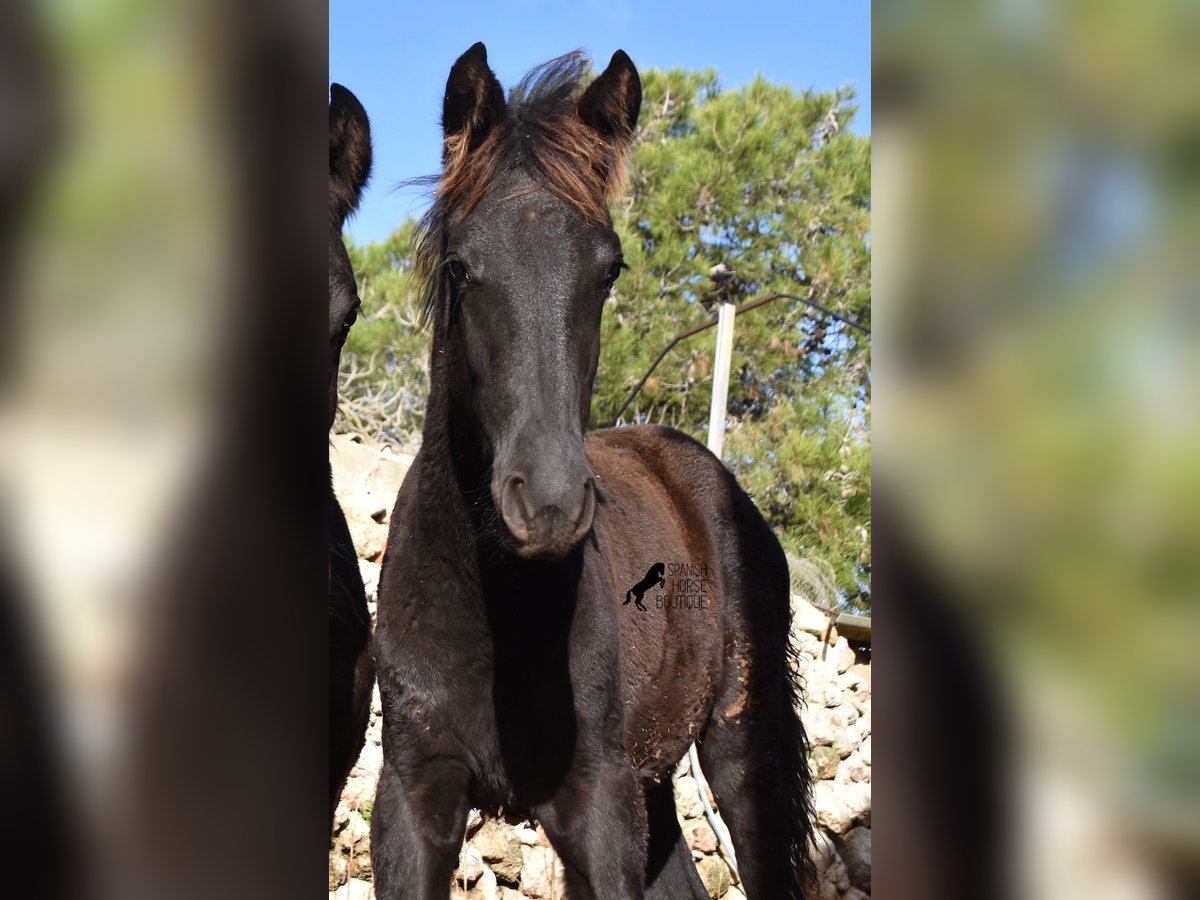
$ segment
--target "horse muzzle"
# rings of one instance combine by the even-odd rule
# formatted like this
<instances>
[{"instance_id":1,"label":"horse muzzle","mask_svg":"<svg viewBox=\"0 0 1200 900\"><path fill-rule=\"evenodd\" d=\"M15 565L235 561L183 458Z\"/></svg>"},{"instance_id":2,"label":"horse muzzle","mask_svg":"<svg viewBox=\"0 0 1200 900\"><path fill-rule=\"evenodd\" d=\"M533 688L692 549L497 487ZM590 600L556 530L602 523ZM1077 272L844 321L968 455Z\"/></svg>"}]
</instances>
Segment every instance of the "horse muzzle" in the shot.
<instances>
[{"instance_id":1,"label":"horse muzzle","mask_svg":"<svg viewBox=\"0 0 1200 900\"><path fill-rule=\"evenodd\" d=\"M532 477L524 472L516 472L508 475L503 482L497 504L503 521L511 537L514 551L523 558L556 560L564 557L591 529L595 510L595 482L591 474L569 478Z\"/></svg>"}]
</instances>

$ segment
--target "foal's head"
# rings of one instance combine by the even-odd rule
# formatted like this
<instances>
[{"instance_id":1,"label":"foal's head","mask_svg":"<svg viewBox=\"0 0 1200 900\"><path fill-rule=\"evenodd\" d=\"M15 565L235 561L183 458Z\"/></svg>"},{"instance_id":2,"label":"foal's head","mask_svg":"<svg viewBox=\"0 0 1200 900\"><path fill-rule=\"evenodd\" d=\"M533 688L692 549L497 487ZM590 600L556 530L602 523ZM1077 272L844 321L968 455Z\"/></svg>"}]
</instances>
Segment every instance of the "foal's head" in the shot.
<instances>
[{"instance_id":1,"label":"foal's head","mask_svg":"<svg viewBox=\"0 0 1200 900\"><path fill-rule=\"evenodd\" d=\"M561 558L590 530L595 506L595 484L584 452L583 437L597 363L602 306L623 266L620 243L607 213L607 201L619 183L641 103L640 78L626 53L617 51L606 70L585 89L580 88L585 62L577 52L536 68L506 97L488 66L484 44L476 44L455 63L448 80L443 107L444 169L424 231L423 257L433 279L428 314L435 319L435 347L447 354L451 400L474 424L492 464L491 492L512 549L523 557Z\"/></svg>"},{"instance_id":2,"label":"foal's head","mask_svg":"<svg viewBox=\"0 0 1200 900\"><path fill-rule=\"evenodd\" d=\"M371 162L371 148L368 118L361 104L351 92L335 83L330 88L329 122L329 354L329 395L328 424L332 427L337 405L337 376L341 351L360 305L353 271L342 238L342 230L345 220L357 206L369 174Z\"/></svg>"}]
</instances>

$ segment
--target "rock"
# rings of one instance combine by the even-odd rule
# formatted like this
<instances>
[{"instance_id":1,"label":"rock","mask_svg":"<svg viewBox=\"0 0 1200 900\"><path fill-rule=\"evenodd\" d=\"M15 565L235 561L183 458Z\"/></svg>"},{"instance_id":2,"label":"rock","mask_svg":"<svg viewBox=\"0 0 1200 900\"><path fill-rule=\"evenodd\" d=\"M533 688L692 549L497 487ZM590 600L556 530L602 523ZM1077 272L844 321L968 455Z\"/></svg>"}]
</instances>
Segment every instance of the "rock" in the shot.
<instances>
[{"instance_id":1,"label":"rock","mask_svg":"<svg viewBox=\"0 0 1200 900\"><path fill-rule=\"evenodd\" d=\"M862 677L861 673L857 670L861 667L855 666L842 676L843 695L861 714L865 714L870 708L871 693L870 682Z\"/></svg>"},{"instance_id":2,"label":"rock","mask_svg":"<svg viewBox=\"0 0 1200 900\"><path fill-rule=\"evenodd\" d=\"M371 716L382 716L382 704L381 695L378 683L374 683L372 691L371 710Z\"/></svg>"},{"instance_id":3,"label":"rock","mask_svg":"<svg viewBox=\"0 0 1200 900\"><path fill-rule=\"evenodd\" d=\"M564 876L554 852L549 847L533 846L522 846L524 862L520 877L521 891L531 898L556 898L563 893Z\"/></svg>"},{"instance_id":4,"label":"rock","mask_svg":"<svg viewBox=\"0 0 1200 900\"><path fill-rule=\"evenodd\" d=\"M853 886L869 895L871 888L871 828L860 826L850 830L841 841L841 850L848 872L850 882Z\"/></svg>"},{"instance_id":5,"label":"rock","mask_svg":"<svg viewBox=\"0 0 1200 900\"><path fill-rule=\"evenodd\" d=\"M870 895L852 886L841 894L842 900L870 900Z\"/></svg>"},{"instance_id":6,"label":"rock","mask_svg":"<svg viewBox=\"0 0 1200 900\"><path fill-rule=\"evenodd\" d=\"M851 705L840 705L830 711L830 718L834 728L838 730L844 730L857 722L860 717L856 709Z\"/></svg>"},{"instance_id":7,"label":"rock","mask_svg":"<svg viewBox=\"0 0 1200 900\"><path fill-rule=\"evenodd\" d=\"M812 858L818 877L833 864L835 858L838 854L833 841L826 831L818 828L813 830L810 848Z\"/></svg>"},{"instance_id":8,"label":"rock","mask_svg":"<svg viewBox=\"0 0 1200 900\"><path fill-rule=\"evenodd\" d=\"M718 848L718 839L705 819L687 822L683 830L684 836L688 847L703 854L711 854L716 852Z\"/></svg>"},{"instance_id":9,"label":"rock","mask_svg":"<svg viewBox=\"0 0 1200 900\"><path fill-rule=\"evenodd\" d=\"M866 663L857 663L848 670L848 672L859 676L865 684L867 693L869 694L872 682L870 665Z\"/></svg>"},{"instance_id":10,"label":"rock","mask_svg":"<svg viewBox=\"0 0 1200 900\"><path fill-rule=\"evenodd\" d=\"M725 896L730 889L731 881L729 869L721 858L717 856L707 856L697 861L697 867L702 881L710 897L716 900Z\"/></svg>"},{"instance_id":11,"label":"rock","mask_svg":"<svg viewBox=\"0 0 1200 900\"><path fill-rule=\"evenodd\" d=\"M820 649L825 645L819 645L817 655L807 663L802 673L806 682L817 682L827 686L826 690L837 694L836 683L837 673L832 660L820 658Z\"/></svg>"},{"instance_id":12,"label":"rock","mask_svg":"<svg viewBox=\"0 0 1200 900\"><path fill-rule=\"evenodd\" d=\"M854 751L838 765L836 773L836 780L843 783L869 781L868 769L858 751Z\"/></svg>"},{"instance_id":13,"label":"rock","mask_svg":"<svg viewBox=\"0 0 1200 900\"><path fill-rule=\"evenodd\" d=\"M459 865L456 870L454 878L455 882L469 886L474 885L482 876L486 869L478 849L468 844L463 849L460 855Z\"/></svg>"},{"instance_id":14,"label":"rock","mask_svg":"<svg viewBox=\"0 0 1200 900\"><path fill-rule=\"evenodd\" d=\"M810 765L815 779L830 779L834 778L838 770L840 758L837 752L830 746L815 746L810 756Z\"/></svg>"},{"instance_id":15,"label":"rock","mask_svg":"<svg viewBox=\"0 0 1200 900\"><path fill-rule=\"evenodd\" d=\"M348 816L347 825L337 834L337 846L347 849L352 849L369 837L369 825L358 810L351 810Z\"/></svg>"},{"instance_id":16,"label":"rock","mask_svg":"<svg viewBox=\"0 0 1200 900\"><path fill-rule=\"evenodd\" d=\"M725 896L724 900L747 900L746 895L736 886L731 886Z\"/></svg>"},{"instance_id":17,"label":"rock","mask_svg":"<svg viewBox=\"0 0 1200 900\"><path fill-rule=\"evenodd\" d=\"M859 746L859 753L865 764L869 766L871 765L871 739L870 735L867 735Z\"/></svg>"},{"instance_id":18,"label":"rock","mask_svg":"<svg viewBox=\"0 0 1200 900\"><path fill-rule=\"evenodd\" d=\"M484 821L478 832L471 840L483 860L487 862L499 881L512 885L517 884L524 864L521 843L512 827L503 822L489 819Z\"/></svg>"},{"instance_id":19,"label":"rock","mask_svg":"<svg viewBox=\"0 0 1200 900\"><path fill-rule=\"evenodd\" d=\"M819 849L814 855L817 871L818 896L822 898L838 898L842 890L849 886L848 874L844 863L834 847L832 842L822 836Z\"/></svg>"},{"instance_id":20,"label":"rock","mask_svg":"<svg viewBox=\"0 0 1200 900\"><path fill-rule=\"evenodd\" d=\"M371 806L376 790L377 778L373 772L362 768L360 763L351 773L342 791L342 802L347 804L354 810L361 811Z\"/></svg>"},{"instance_id":21,"label":"rock","mask_svg":"<svg viewBox=\"0 0 1200 900\"><path fill-rule=\"evenodd\" d=\"M704 814L703 805L698 794L698 788L696 780L689 774L676 779L674 788L677 810L684 819L690 819L701 818Z\"/></svg>"},{"instance_id":22,"label":"rock","mask_svg":"<svg viewBox=\"0 0 1200 900\"><path fill-rule=\"evenodd\" d=\"M846 757L860 746L869 730L864 720L860 719L840 729L836 725L830 726L833 733L832 745L840 757Z\"/></svg>"},{"instance_id":23,"label":"rock","mask_svg":"<svg viewBox=\"0 0 1200 900\"><path fill-rule=\"evenodd\" d=\"M864 680L860 672L857 672L853 666L845 672L839 675L837 681L838 689L843 692L855 692L864 687Z\"/></svg>"},{"instance_id":24,"label":"rock","mask_svg":"<svg viewBox=\"0 0 1200 900\"><path fill-rule=\"evenodd\" d=\"M871 689L870 668L860 664L849 669L843 677L849 679L846 696L854 708L864 715L869 715L871 708ZM864 677L862 671L864 667L868 672L868 676Z\"/></svg>"},{"instance_id":25,"label":"rock","mask_svg":"<svg viewBox=\"0 0 1200 900\"><path fill-rule=\"evenodd\" d=\"M413 460L412 456L370 446L346 434L333 434L330 439L329 459L336 497L349 516L351 510L366 517L383 522L394 506L399 488Z\"/></svg>"},{"instance_id":26,"label":"rock","mask_svg":"<svg viewBox=\"0 0 1200 900\"><path fill-rule=\"evenodd\" d=\"M349 530L356 554L361 559L373 560L381 556L386 545L388 526L378 523L369 517L350 509L344 509Z\"/></svg>"},{"instance_id":27,"label":"rock","mask_svg":"<svg viewBox=\"0 0 1200 900\"><path fill-rule=\"evenodd\" d=\"M803 700L808 707L817 708L826 706L827 701L826 684L824 679L810 676L805 678L802 694Z\"/></svg>"},{"instance_id":28,"label":"rock","mask_svg":"<svg viewBox=\"0 0 1200 900\"><path fill-rule=\"evenodd\" d=\"M359 568L367 598L369 603L376 602L381 567L379 563L374 562L364 559L359 559Z\"/></svg>"},{"instance_id":29,"label":"rock","mask_svg":"<svg viewBox=\"0 0 1200 900\"><path fill-rule=\"evenodd\" d=\"M871 788L870 784L865 782L838 785L842 799L852 820L869 826L872 801Z\"/></svg>"},{"instance_id":30,"label":"rock","mask_svg":"<svg viewBox=\"0 0 1200 900\"><path fill-rule=\"evenodd\" d=\"M368 881L372 880L372 870L370 856L370 841L369 836L355 844L347 860L347 877L352 880L356 878Z\"/></svg>"},{"instance_id":31,"label":"rock","mask_svg":"<svg viewBox=\"0 0 1200 900\"><path fill-rule=\"evenodd\" d=\"M366 741L357 762L357 769L360 775L369 776L373 782L378 783L378 774L382 767L383 759L382 747L379 741Z\"/></svg>"},{"instance_id":32,"label":"rock","mask_svg":"<svg viewBox=\"0 0 1200 900\"><path fill-rule=\"evenodd\" d=\"M836 672L830 662L819 658L820 650L818 646L818 656L808 661L803 673L804 683L804 692L810 706L836 707L844 702L836 683Z\"/></svg>"},{"instance_id":33,"label":"rock","mask_svg":"<svg viewBox=\"0 0 1200 900\"><path fill-rule=\"evenodd\" d=\"M462 881L456 876L453 881L450 893L450 900L499 900L500 892L495 876L491 871L484 867L481 877L472 887L465 887Z\"/></svg>"},{"instance_id":34,"label":"rock","mask_svg":"<svg viewBox=\"0 0 1200 900\"><path fill-rule=\"evenodd\" d=\"M819 648L820 642L819 638L816 634L803 630L797 632L794 628L792 636L794 645L799 652L807 654L810 658L819 654Z\"/></svg>"},{"instance_id":35,"label":"rock","mask_svg":"<svg viewBox=\"0 0 1200 900\"><path fill-rule=\"evenodd\" d=\"M813 800L817 822L837 835L844 834L849 830L853 817L852 811L848 807L842 792L844 786L838 785L831 781L817 781L813 788Z\"/></svg>"},{"instance_id":36,"label":"rock","mask_svg":"<svg viewBox=\"0 0 1200 900\"><path fill-rule=\"evenodd\" d=\"M499 900L501 895L495 874L489 869L485 867L482 875L472 892L477 895L480 900Z\"/></svg>"},{"instance_id":37,"label":"rock","mask_svg":"<svg viewBox=\"0 0 1200 900\"><path fill-rule=\"evenodd\" d=\"M382 712L373 713L369 721L366 736L366 742L371 744L377 747L381 746L382 732ZM377 779L378 774L377 770L370 770L369 774Z\"/></svg>"},{"instance_id":38,"label":"rock","mask_svg":"<svg viewBox=\"0 0 1200 900\"><path fill-rule=\"evenodd\" d=\"M792 595L792 631L794 635L807 634L819 637L824 635L829 624L829 620L827 615L798 595Z\"/></svg>"},{"instance_id":39,"label":"rock","mask_svg":"<svg viewBox=\"0 0 1200 900\"><path fill-rule=\"evenodd\" d=\"M372 882L357 879L351 879L342 885L334 892L330 894L331 900L369 900L374 897Z\"/></svg>"},{"instance_id":40,"label":"rock","mask_svg":"<svg viewBox=\"0 0 1200 900\"><path fill-rule=\"evenodd\" d=\"M832 662L839 674L847 671L857 660L853 649L845 637L838 637L836 642L827 650L826 659Z\"/></svg>"},{"instance_id":41,"label":"rock","mask_svg":"<svg viewBox=\"0 0 1200 900\"><path fill-rule=\"evenodd\" d=\"M334 814L334 825L333 829L335 833L341 830L348 820L349 814L349 806L343 801L339 801Z\"/></svg>"},{"instance_id":42,"label":"rock","mask_svg":"<svg viewBox=\"0 0 1200 900\"><path fill-rule=\"evenodd\" d=\"M533 846L537 845L548 846L548 842L545 841L544 834L540 834L540 828L536 828L526 821L514 826L514 831L522 844L526 846Z\"/></svg>"},{"instance_id":43,"label":"rock","mask_svg":"<svg viewBox=\"0 0 1200 900\"><path fill-rule=\"evenodd\" d=\"M471 809L468 814L465 833L468 840L476 834L483 823L482 815L478 809Z\"/></svg>"},{"instance_id":44,"label":"rock","mask_svg":"<svg viewBox=\"0 0 1200 900\"><path fill-rule=\"evenodd\" d=\"M335 852L330 855L329 863L328 882L328 887L330 891L334 891L347 880L347 862L344 856L340 853Z\"/></svg>"},{"instance_id":45,"label":"rock","mask_svg":"<svg viewBox=\"0 0 1200 900\"><path fill-rule=\"evenodd\" d=\"M832 744L833 731L829 724L827 712L824 707L803 706L798 710L806 735L811 746L827 746Z\"/></svg>"}]
</instances>

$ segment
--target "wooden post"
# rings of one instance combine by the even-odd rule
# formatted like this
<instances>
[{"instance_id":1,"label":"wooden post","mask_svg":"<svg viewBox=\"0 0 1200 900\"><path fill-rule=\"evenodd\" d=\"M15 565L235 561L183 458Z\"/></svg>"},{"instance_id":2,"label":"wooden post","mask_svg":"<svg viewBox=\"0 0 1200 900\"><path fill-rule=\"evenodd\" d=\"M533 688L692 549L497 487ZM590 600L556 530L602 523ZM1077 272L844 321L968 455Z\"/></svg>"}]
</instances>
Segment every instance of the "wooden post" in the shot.
<instances>
[{"instance_id":1,"label":"wooden post","mask_svg":"<svg viewBox=\"0 0 1200 900\"><path fill-rule=\"evenodd\" d=\"M712 396L707 446L718 458L722 457L734 328L736 308L732 302L722 301L719 305Z\"/></svg>"}]
</instances>

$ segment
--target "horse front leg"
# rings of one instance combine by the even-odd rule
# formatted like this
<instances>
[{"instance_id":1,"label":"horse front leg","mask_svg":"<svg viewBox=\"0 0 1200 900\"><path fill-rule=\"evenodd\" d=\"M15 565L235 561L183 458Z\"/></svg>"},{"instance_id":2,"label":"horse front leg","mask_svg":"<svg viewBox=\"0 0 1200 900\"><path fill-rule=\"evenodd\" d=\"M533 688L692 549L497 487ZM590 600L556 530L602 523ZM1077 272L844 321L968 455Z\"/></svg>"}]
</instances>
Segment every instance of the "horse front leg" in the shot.
<instances>
[{"instance_id":1,"label":"horse front leg","mask_svg":"<svg viewBox=\"0 0 1200 900\"><path fill-rule=\"evenodd\" d=\"M573 772L551 801L536 811L548 838L563 862L568 900L643 900L647 851L647 819L642 788L633 770L622 759L618 762L605 762L586 768L586 773Z\"/></svg>"},{"instance_id":2,"label":"horse front leg","mask_svg":"<svg viewBox=\"0 0 1200 900\"><path fill-rule=\"evenodd\" d=\"M371 857L376 897L380 900L447 900L464 835L468 807L467 790L469 777L465 767L458 761L443 757L426 760L390 759L386 751L371 820Z\"/></svg>"}]
</instances>

